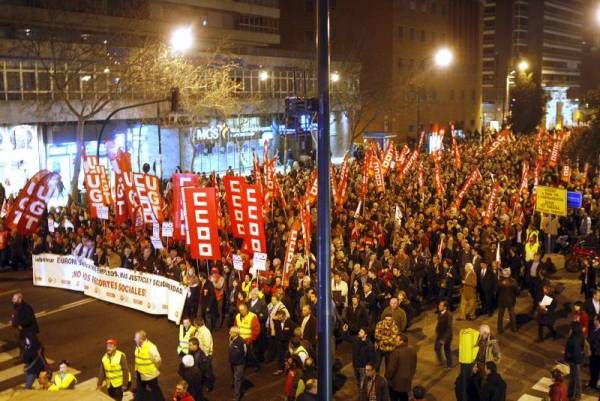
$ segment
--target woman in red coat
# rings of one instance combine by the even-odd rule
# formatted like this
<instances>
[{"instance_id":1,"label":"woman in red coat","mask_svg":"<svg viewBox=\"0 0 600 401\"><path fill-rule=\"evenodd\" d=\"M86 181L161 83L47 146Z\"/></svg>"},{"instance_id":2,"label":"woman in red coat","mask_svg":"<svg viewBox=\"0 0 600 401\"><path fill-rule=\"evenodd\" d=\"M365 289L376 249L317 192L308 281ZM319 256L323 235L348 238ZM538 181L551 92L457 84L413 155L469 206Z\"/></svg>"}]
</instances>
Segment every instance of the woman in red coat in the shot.
<instances>
[{"instance_id":1,"label":"woman in red coat","mask_svg":"<svg viewBox=\"0 0 600 401\"><path fill-rule=\"evenodd\" d=\"M583 309L583 304L580 300L574 303L571 319L572 317L572 321L576 321L580 323L584 337L586 339L588 335L589 323L589 317L587 313Z\"/></svg>"},{"instance_id":2,"label":"woman in red coat","mask_svg":"<svg viewBox=\"0 0 600 401\"><path fill-rule=\"evenodd\" d=\"M567 386L564 382L563 375L561 371L557 369L551 371L551 375L554 381L549 390L550 401L568 401L568 392Z\"/></svg>"}]
</instances>

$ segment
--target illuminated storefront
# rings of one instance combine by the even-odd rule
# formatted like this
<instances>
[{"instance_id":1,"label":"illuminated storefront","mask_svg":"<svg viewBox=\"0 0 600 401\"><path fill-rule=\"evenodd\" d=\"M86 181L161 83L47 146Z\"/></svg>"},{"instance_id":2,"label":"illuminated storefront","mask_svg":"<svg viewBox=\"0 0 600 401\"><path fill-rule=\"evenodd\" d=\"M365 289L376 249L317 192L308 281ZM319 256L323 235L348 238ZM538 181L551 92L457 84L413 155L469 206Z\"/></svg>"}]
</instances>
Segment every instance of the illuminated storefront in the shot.
<instances>
[{"instance_id":1,"label":"illuminated storefront","mask_svg":"<svg viewBox=\"0 0 600 401\"><path fill-rule=\"evenodd\" d=\"M38 131L38 127L34 125L17 125L15 126L0 126L0 179L5 188L7 194L15 194L22 188L28 179L40 169L40 137Z\"/></svg>"}]
</instances>

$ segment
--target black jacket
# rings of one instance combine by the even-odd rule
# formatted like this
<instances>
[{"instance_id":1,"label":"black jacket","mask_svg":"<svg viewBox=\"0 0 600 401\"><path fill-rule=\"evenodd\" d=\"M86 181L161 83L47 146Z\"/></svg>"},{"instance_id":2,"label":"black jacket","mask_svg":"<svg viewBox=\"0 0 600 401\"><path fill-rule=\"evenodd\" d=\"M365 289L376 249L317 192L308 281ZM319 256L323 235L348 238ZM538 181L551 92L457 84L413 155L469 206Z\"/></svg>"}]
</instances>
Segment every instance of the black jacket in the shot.
<instances>
[{"instance_id":1,"label":"black jacket","mask_svg":"<svg viewBox=\"0 0 600 401\"><path fill-rule=\"evenodd\" d=\"M578 364L583 363L584 357L584 339L582 335L575 335L571 334L568 338L565 345L564 356L565 361L569 363Z\"/></svg>"},{"instance_id":2,"label":"black jacket","mask_svg":"<svg viewBox=\"0 0 600 401\"><path fill-rule=\"evenodd\" d=\"M600 329L596 330L592 324L592 327L589 332L588 339L589 344L592 355L599 356L600 356Z\"/></svg>"},{"instance_id":3,"label":"black jacket","mask_svg":"<svg viewBox=\"0 0 600 401\"><path fill-rule=\"evenodd\" d=\"M23 350L22 359L25 366L25 372L28 374L32 374L37 376L44 368L44 361L43 352L41 346L35 337L34 339L30 339L30 343L24 345Z\"/></svg>"},{"instance_id":4,"label":"black jacket","mask_svg":"<svg viewBox=\"0 0 600 401\"><path fill-rule=\"evenodd\" d=\"M375 363L376 359L375 349L373 344L370 340L364 341L360 340L358 337L352 336L347 332L342 333L342 338L352 344L352 362L353 368L358 369L358 368L363 369L368 362Z\"/></svg>"},{"instance_id":5,"label":"black jacket","mask_svg":"<svg viewBox=\"0 0 600 401\"><path fill-rule=\"evenodd\" d=\"M22 300L21 304L15 306L13 314L11 321L13 326L17 328L21 326L20 334L21 338L30 337L36 337L39 332L39 327L36 319L35 314L31 306Z\"/></svg>"},{"instance_id":6,"label":"black jacket","mask_svg":"<svg viewBox=\"0 0 600 401\"><path fill-rule=\"evenodd\" d=\"M348 330L350 334L357 334L360 328L369 326L369 317L366 309L360 304L355 310L351 305L346 307L343 313L343 319L349 328Z\"/></svg>"},{"instance_id":7,"label":"black jacket","mask_svg":"<svg viewBox=\"0 0 600 401\"><path fill-rule=\"evenodd\" d=\"M359 401L370 401L369 391L374 392L375 394L375 399L378 401L390 401L389 390L387 382L385 378L377 374L374 379L374 383L371 383L370 379L366 377L365 378L360 389L359 396Z\"/></svg>"},{"instance_id":8,"label":"black jacket","mask_svg":"<svg viewBox=\"0 0 600 401\"><path fill-rule=\"evenodd\" d=\"M519 291L518 285L513 278L507 278L500 281L498 285L498 307L515 307L516 301Z\"/></svg>"},{"instance_id":9,"label":"black jacket","mask_svg":"<svg viewBox=\"0 0 600 401\"><path fill-rule=\"evenodd\" d=\"M196 400L202 400L203 374L199 368L195 366L190 367L186 367L180 362L178 370L178 374L185 380L188 385L188 391L192 396Z\"/></svg>"},{"instance_id":10,"label":"black jacket","mask_svg":"<svg viewBox=\"0 0 600 401\"><path fill-rule=\"evenodd\" d=\"M293 321L289 318L284 321L283 326L280 321L273 321L275 332L275 339L278 341L287 343L293 335L295 328L299 326Z\"/></svg>"},{"instance_id":11,"label":"black jacket","mask_svg":"<svg viewBox=\"0 0 600 401\"><path fill-rule=\"evenodd\" d=\"M490 373L483 381L481 389L480 400L483 401L506 401L506 389L507 387L505 382L498 373Z\"/></svg>"},{"instance_id":12,"label":"black jacket","mask_svg":"<svg viewBox=\"0 0 600 401\"><path fill-rule=\"evenodd\" d=\"M538 315L537 320L539 324L544 325L548 325L550 326L555 324L556 318L556 313L557 303L556 298L553 293L548 296L552 296L553 299L550 305L546 306L546 310L544 310L539 307L538 310ZM543 291L538 297L537 302L538 306L543 298Z\"/></svg>"},{"instance_id":13,"label":"black jacket","mask_svg":"<svg viewBox=\"0 0 600 401\"><path fill-rule=\"evenodd\" d=\"M243 339L239 336L232 340L234 341L230 341L229 348L229 362L232 366L243 365L245 364L246 350L246 346Z\"/></svg>"},{"instance_id":14,"label":"black jacket","mask_svg":"<svg viewBox=\"0 0 600 401\"><path fill-rule=\"evenodd\" d=\"M447 311L443 314L439 313L438 315L437 322L435 329L436 335L436 339L443 340L447 342L452 339L452 317L451 312Z\"/></svg>"}]
</instances>

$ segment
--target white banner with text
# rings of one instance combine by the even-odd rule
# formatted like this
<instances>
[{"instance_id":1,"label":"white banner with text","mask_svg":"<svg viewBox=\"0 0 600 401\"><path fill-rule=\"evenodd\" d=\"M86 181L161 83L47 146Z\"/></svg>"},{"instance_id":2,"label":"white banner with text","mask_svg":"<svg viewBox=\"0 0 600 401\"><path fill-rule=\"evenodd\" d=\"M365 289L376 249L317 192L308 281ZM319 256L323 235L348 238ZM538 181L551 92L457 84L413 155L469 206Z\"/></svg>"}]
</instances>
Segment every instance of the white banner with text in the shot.
<instances>
[{"instance_id":1,"label":"white banner with text","mask_svg":"<svg viewBox=\"0 0 600 401\"><path fill-rule=\"evenodd\" d=\"M45 286L79 291L88 296L155 315L167 315L169 320L179 324L187 294L187 288L176 281L157 275L139 272L123 268L108 268L95 266L92 260L69 255L41 254L33 256L33 284L37 286Z\"/></svg>"}]
</instances>

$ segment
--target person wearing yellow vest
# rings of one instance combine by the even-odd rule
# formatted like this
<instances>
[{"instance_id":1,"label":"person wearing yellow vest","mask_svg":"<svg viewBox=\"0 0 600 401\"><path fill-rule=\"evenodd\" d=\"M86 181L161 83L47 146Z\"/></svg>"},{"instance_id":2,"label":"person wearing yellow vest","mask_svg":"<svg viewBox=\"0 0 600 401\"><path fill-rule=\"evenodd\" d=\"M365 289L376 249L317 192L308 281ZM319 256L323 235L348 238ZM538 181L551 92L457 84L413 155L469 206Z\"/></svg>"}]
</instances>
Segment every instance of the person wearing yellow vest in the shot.
<instances>
[{"instance_id":1,"label":"person wearing yellow vest","mask_svg":"<svg viewBox=\"0 0 600 401\"><path fill-rule=\"evenodd\" d=\"M118 344L115 339L107 339L105 343L106 345L106 353L102 356L98 379L97 388L100 389L105 382L109 396L116 401L122 401L123 397L123 393L127 390L130 380L130 375L127 363L127 359L125 354L117 349Z\"/></svg>"},{"instance_id":2,"label":"person wearing yellow vest","mask_svg":"<svg viewBox=\"0 0 600 401\"><path fill-rule=\"evenodd\" d=\"M161 358L157 348L154 344L147 339L146 331L140 330L135 333L134 339L136 346L134 353L135 357L135 366L136 382L135 401L141 401L148 397L153 400L160 401L165 401L164 395L158 383L158 377L160 373L158 369L162 363Z\"/></svg>"},{"instance_id":3,"label":"person wearing yellow vest","mask_svg":"<svg viewBox=\"0 0 600 401\"><path fill-rule=\"evenodd\" d=\"M535 235L531 235L528 239L527 243L525 245L525 260L526 262L530 262L534 259L534 255L539 252L539 241L538 243L537 238Z\"/></svg>"},{"instance_id":4,"label":"person wearing yellow vest","mask_svg":"<svg viewBox=\"0 0 600 401\"><path fill-rule=\"evenodd\" d=\"M196 327L192 324L190 318L183 318L182 322L179 327L179 341L177 349L177 352L181 358L189 353L189 340L194 336L196 331Z\"/></svg>"},{"instance_id":5,"label":"person wearing yellow vest","mask_svg":"<svg viewBox=\"0 0 600 401\"><path fill-rule=\"evenodd\" d=\"M243 340L247 346L247 365L258 368L261 366L257 356L258 354L256 348L256 341L260 334L261 326L257 315L249 311L247 304L240 304L238 308L239 312L236 316L233 325L239 328L239 335Z\"/></svg>"},{"instance_id":6,"label":"person wearing yellow vest","mask_svg":"<svg viewBox=\"0 0 600 401\"><path fill-rule=\"evenodd\" d=\"M59 372L55 373L52 379L52 383L48 389L50 391L56 391L74 389L77 382L77 380L73 374L67 372L68 364L67 360L62 360L59 365Z\"/></svg>"}]
</instances>

